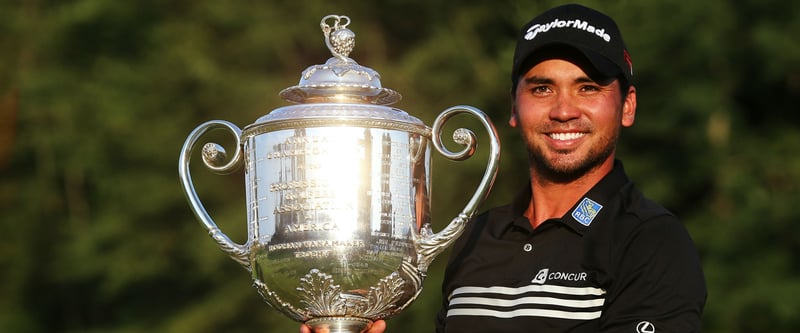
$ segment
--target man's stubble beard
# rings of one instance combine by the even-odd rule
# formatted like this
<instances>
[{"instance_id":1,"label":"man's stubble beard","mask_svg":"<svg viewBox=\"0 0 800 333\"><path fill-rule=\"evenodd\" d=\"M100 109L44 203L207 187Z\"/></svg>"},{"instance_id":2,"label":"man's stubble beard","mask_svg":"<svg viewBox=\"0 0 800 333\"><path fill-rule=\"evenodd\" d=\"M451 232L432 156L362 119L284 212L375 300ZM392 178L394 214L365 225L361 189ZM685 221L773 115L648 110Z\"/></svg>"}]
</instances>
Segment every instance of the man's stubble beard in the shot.
<instances>
[{"instance_id":1,"label":"man's stubble beard","mask_svg":"<svg viewBox=\"0 0 800 333\"><path fill-rule=\"evenodd\" d=\"M579 179L594 169L600 167L615 151L616 143L620 134L620 130L618 129L609 137L601 138L597 145L591 147L587 155L576 161L559 161L559 155L563 155L569 153L568 151L561 152L557 151L555 160L548 159L542 149L538 148L522 133L523 138L526 143L532 175L542 181L562 184L571 182Z\"/></svg>"}]
</instances>

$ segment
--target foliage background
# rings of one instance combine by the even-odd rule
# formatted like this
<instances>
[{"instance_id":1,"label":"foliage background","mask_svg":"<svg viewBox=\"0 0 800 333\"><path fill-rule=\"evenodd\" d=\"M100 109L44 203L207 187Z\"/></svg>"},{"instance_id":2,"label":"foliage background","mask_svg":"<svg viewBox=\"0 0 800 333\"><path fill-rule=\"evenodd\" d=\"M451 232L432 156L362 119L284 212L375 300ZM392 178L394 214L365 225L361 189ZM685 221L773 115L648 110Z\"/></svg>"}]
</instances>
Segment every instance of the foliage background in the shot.
<instances>
[{"instance_id":1,"label":"foliage background","mask_svg":"<svg viewBox=\"0 0 800 333\"><path fill-rule=\"evenodd\" d=\"M328 13L349 15L358 38L353 59L382 73L383 85L404 94L400 107L429 124L442 109L459 103L477 106L492 116L504 142L501 173L485 208L506 201L526 175L525 155L516 135L507 125L509 105L509 69L517 27L557 1L397 0L371 1L167 1L163 0L0 1L0 289L0 332L295 332L298 327L261 303L244 270L221 253L197 224L178 186L176 170L178 151L191 129L209 119L226 119L243 127L276 107L286 105L276 93L296 83L303 68L329 58L317 22ZM796 105L800 94L800 2L771 0L707 1L659 0L584 1L618 19L634 61L639 101L637 124L625 132L619 150L629 172L644 192L681 215L700 249L710 293L704 321L705 332L800 332L800 224L800 114ZM222 228L239 241L246 235L242 173L219 178L196 166L194 174L198 192ZM484 164L478 156L461 164L434 158L434 218L437 231L461 208L480 173ZM432 269L423 294L410 310L389 321L389 331L429 331L440 297L443 256Z\"/></svg>"}]
</instances>

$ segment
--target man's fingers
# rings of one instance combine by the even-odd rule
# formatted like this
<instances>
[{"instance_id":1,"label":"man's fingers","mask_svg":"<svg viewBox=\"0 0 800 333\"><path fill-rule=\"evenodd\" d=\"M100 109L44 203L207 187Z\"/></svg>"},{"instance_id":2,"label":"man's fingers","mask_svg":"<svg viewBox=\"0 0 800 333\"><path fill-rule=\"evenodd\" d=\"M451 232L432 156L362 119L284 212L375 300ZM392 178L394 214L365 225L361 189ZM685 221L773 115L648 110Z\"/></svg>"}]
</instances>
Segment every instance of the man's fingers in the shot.
<instances>
[{"instance_id":1,"label":"man's fingers","mask_svg":"<svg viewBox=\"0 0 800 333\"><path fill-rule=\"evenodd\" d=\"M384 320L376 320L368 330L367 333L383 333L386 329L386 324Z\"/></svg>"}]
</instances>

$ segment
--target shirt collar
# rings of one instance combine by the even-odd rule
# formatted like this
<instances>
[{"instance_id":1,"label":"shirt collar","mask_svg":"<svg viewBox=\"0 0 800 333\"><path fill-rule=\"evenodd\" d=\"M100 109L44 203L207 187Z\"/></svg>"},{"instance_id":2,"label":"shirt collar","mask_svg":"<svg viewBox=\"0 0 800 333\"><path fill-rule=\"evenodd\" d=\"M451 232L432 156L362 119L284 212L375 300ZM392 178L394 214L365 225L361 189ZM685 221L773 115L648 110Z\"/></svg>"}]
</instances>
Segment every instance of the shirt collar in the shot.
<instances>
[{"instance_id":1,"label":"shirt collar","mask_svg":"<svg viewBox=\"0 0 800 333\"><path fill-rule=\"evenodd\" d=\"M619 199L619 193L630 182L625 173L623 165L619 160L615 160L614 168L575 203L572 207L560 220L582 234L594 224L604 223L613 218L616 204Z\"/></svg>"},{"instance_id":2,"label":"shirt collar","mask_svg":"<svg viewBox=\"0 0 800 333\"><path fill-rule=\"evenodd\" d=\"M612 206L622 188L630 182L625 173L623 165L619 160L615 160L614 168L575 203L567 213L560 218L553 220L563 223L580 234L584 234L593 224L603 223L613 217L612 209L602 209ZM498 223L496 231L500 232L514 225L515 220L524 219L523 215L528 206L532 195L529 181L516 196L505 212L509 216L505 219L508 223L504 224Z\"/></svg>"}]
</instances>

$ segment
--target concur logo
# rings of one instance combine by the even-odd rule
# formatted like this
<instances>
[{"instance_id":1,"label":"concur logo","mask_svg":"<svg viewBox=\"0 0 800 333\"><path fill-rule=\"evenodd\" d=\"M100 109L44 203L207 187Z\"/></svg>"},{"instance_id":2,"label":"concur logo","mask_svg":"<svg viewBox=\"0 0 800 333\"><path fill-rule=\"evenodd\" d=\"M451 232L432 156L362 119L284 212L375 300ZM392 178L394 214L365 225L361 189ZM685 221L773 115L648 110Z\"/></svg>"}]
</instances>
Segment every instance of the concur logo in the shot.
<instances>
[{"instance_id":1,"label":"concur logo","mask_svg":"<svg viewBox=\"0 0 800 333\"><path fill-rule=\"evenodd\" d=\"M539 271L535 276L531 282L531 283L536 284L543 284L550 280L573 281L587 281L587 272L550 272L548 268L544 268Z\"/></svg>"},{"instance_id":2,"label":"concur logo","mask_svg":"<svg viewBox=\"0 0 800 333\"><path fill-rule=\"evenodd\" d=\"M546 269L542 269L539 271L531 282L531 283L538 284L543 284L545 283L547 279L547 275L549 271L549 269L545 268Z\"/></svg>"}]
</instances>

